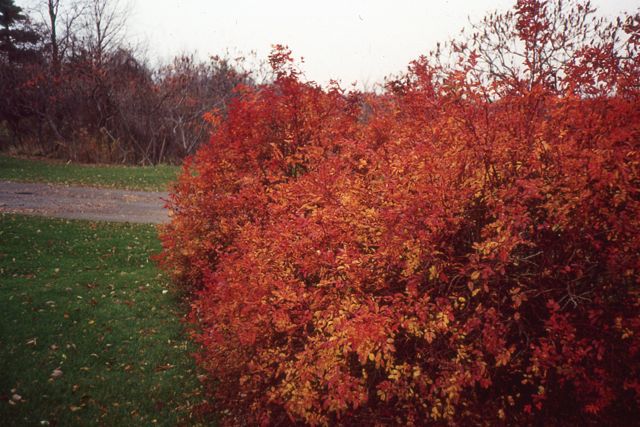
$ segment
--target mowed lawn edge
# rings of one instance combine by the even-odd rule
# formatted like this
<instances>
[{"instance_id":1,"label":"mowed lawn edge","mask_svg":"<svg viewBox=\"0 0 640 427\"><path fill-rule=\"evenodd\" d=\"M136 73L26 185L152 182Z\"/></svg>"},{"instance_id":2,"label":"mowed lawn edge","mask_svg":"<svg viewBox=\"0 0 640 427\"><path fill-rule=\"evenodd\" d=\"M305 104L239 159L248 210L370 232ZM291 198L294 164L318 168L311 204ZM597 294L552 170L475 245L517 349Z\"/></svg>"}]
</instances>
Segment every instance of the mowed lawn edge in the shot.
<instances>
[{"instance_id":1,"label":"mowed lawn edge","mask_svg":"<svg viewBox=\"0 0 640 427\"><path fill-rule=\"evenodd\" d=\"M194 417L194 410L204 400L191 353L195 350L189 342L181 316L184 311L176 292L149 258L160 249L155 226L63 220L3 214L0 219L0 416L3 425L193 425L202 422Z\"/></svg>"},{"instance_id":2,"label":"mowed lawn edge","mask_svg":"<svg viewBox=\"0 0 640 427\"><path fill-rule=\"evenodd\" d=\"M130 190L153 191L167 191L172 183L177 177L180 170L180 166L168 165L146 166L93 165L69 163L47 160L18 158L0 154L0 181L35 182L70 185L87 186L101 188L113 188Z\"/></svg>"}]
</instances>

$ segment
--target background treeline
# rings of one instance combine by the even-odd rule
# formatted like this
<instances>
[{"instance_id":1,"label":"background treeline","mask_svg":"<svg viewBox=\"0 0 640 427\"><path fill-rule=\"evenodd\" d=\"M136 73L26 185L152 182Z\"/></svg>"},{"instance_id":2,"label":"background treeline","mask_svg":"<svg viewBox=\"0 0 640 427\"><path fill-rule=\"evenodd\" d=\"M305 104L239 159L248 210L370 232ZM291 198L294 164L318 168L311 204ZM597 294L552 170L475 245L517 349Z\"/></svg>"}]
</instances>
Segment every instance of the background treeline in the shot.
<instances>
[{"instance_id":1,"label":"background treeline","mask_svg":"<svg viewBox=\"0 0 640 427\"><path fill-rule=\"evenodd\" d=\"M193 152L198 145L207 138L208 126L204 117L211 109L224 110L238 83L253 85L253 78L242 67L243 59L215 56L206 61L198 60L192 55L182 55L163 65L151 65L143 50L126 43L126 22L129 11L115 0L42 0L20 7L11 0L0 0L0 147L24 154L33 154L85 162L109 162L147 164L176 161Z\"/></svg>"}]
</instances>

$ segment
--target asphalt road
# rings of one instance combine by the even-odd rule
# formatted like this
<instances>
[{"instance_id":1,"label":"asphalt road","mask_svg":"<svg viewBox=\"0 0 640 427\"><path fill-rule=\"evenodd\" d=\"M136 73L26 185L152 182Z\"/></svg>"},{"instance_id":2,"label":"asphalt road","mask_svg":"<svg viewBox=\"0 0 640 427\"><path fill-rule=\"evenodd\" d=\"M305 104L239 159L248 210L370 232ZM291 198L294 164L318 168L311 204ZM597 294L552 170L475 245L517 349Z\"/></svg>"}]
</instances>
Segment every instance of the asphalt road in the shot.
<instances>
[{"instance_id":1,"label":"asphalt road","mask_svg":"<svg viewBox=\"0 0 640 427\"><path fill-rule=\"evenodd\" d=\"M101 221L141 223L163 223L169 220L168 211L163 207L169 193L120 190L46 184L40 183L23 183L0 181L0 212L29 214L72 219L80 219Z\"/></svg>"}]
</instances>

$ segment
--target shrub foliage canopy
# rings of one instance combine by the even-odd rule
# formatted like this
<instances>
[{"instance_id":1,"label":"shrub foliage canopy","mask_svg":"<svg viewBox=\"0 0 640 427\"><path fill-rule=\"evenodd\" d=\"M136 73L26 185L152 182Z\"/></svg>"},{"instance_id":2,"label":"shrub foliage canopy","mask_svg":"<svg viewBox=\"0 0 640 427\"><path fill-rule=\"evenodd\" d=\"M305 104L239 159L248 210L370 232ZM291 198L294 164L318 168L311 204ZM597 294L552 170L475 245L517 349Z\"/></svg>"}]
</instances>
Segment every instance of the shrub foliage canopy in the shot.
<instances>
[{"instance_id":1,"label":"shrub foliage canopy","mask_svg":"<svg viewBox=\"0 0 640 427\"><path fill-rule=\"evenodd\" d=\"M162 230L164 265L191 294L194 335L203 348L197 359L214 381L215 402L229 424L426 424L534 423L571 424L584 421L619 424L640 415L640 59L640 17L624 16L612 24L592 19L589 4L520 0L511 12L489 16L466 41L453 43L412 63L405 75L389 83L384 94L346 92L336 85L325 90L302 79L285 47L276 47L270 59L277 77L272 85L240 87L225 116L210 115L214 130L210 143L189 160L171 198L172 222Z\"/></svg>"}]
</instances>

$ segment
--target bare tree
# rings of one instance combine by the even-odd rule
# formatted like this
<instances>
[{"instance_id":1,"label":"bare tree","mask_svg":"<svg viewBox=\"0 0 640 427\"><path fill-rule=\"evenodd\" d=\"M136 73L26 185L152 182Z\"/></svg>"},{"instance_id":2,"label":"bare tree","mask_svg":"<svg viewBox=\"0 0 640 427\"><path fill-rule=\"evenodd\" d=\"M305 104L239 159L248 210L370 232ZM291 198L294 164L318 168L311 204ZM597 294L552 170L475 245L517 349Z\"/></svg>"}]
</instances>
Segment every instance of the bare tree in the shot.
<instances>
[{"instance_id":1,"label":"bare tree","mask_svg":"<svg viewBox=\"0 0 640 427\"><path fill-rule=\"evenodd\" d=\"M88 6L79 0L39 0L34 5L35 13L41 15L41 22L45 29L45 35L49 42L49 46L51 57L51 66L55 75L59 75L62 61L69 50L75 51L79 43L78 37L80 29L80 25Z\"/></svg>"},{"instance_id":2,"label":"bare tree","mask_svg":"<svg viewBox=\"0 0 640 427\"><path fill-rule=\"evenodd\" d=\"M49 20L49 33L51 46L52 56L52 65L55 75L59 74L60 70L60 57L57 33L57 24L59 9L60 0L47 0L47 8Z\"/></svg>"},{"instance_id":3,"label":"bare tree","mask_svg":"<svg viewBox=\"0 0 640 427\"><path fill-rule=\"evenodd\" d=\"M128 14L128 6L121 3L120 0L82 0L86 3L85 26L85 30L89 49L97 63L102 63L106 54L112 52L123 45L124 41Z\"/></svg>"}]
</instances>

